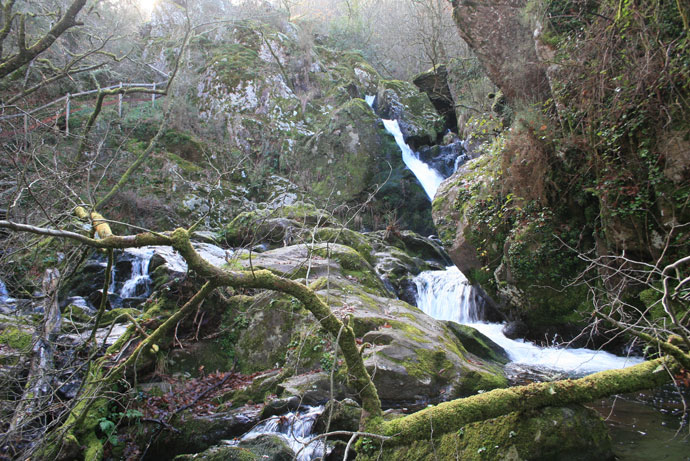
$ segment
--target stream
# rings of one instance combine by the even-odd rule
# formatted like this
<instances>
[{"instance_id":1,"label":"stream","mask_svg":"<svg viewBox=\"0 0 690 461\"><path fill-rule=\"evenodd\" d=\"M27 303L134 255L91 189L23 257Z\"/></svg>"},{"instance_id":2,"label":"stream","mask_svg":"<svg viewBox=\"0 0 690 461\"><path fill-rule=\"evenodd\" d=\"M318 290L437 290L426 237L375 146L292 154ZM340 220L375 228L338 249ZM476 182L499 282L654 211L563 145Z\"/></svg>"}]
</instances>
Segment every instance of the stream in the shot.
<instances>
[{"instance_id":1,"label":"stream","mask_svg":"<svg viewBox=\"0 0 690 461\"><path fill-rule=\"evenodd\" d=\"M607 352L582 348L572 349L556 346L541 348L528 341L508 339L503 333L503 324L482 322L483 314L483 301L456 266L452 266L443 271L429 271L419 274L414 281L417 288L417 305L427 314L437 319L454 321L475 328L504 349L512 361L505 368L506 376L516 385L538 380L557 379L563 377L577 377L604 370L628 367L644 360L640 357L621 357ZM681 427L681 417L684 411L684 404L678 392L669 385L660 389L608 398L592 402L588 406L596 411L605 419L612 439L614 452L620 461L675 460L690 461L690 435L687 424ZM416 176L432 201L443 178L421 160L404 141L397 122L384 120L384 125L400 147L404 162ZM375 97L367 97L367 103L373 108Z\"/></svg>"}]
</instances>

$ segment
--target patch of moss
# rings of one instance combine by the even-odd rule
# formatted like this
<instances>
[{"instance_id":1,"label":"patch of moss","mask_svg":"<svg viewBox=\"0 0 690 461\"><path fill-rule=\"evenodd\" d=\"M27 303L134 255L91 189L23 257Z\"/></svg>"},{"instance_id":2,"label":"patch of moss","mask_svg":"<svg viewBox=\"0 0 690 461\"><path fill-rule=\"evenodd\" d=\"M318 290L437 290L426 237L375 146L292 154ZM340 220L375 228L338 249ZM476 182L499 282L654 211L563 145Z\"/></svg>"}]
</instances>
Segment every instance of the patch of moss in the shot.
<instances>
[{"instance_id":1,"label":"patch of moss","mask_svg":"<svg viewBox=\"0 0 690 461\"><path fill-rule=\"evenodd\" d=\"M101 319L101 326L106 326L112 323L117 320L123 323L129 323L127 316L128 315L136 319L141 314L140 310L132 308L118 308L103 312Z\"/></svg>"},{"instance_id":2,"label":"patch of moss","mask_svg":"<svg viewBox=\"0 0 690 461\"><path fill-rule=\"evenodd\" d=\"M256 73L260 67L256 65L261 62L256 51L241 44L231 43L227 43L215 49L215 54L212 61L213 68L217 73L223 83L229 88L234 88L242 82L251 80L256 77Z\"/></svg>"},{"instance_id":3,"label":"patch of moss","mask_svg":"<svg viewBox=\"0 0 690 461\"><path fill-rule=\"evenodd\" d=\"M30 350L32 343L32 334L13 326L9 326L0 333L0 343L8 346L16 350L25 351Z\"/></svg>"},{"instance_id":4,"label":"patch of moss","mask_svg":"<svg viewBox=\"0 0 690 461\"><path fill-rule=\"evenodd\" d=\"M185 159L174 153L167 153L167 157L177 165L178 165L183 172L190 174L198 174L204 171L203 168Z\"/></svg>"},{"instance_id":5,"label":"patch of moss","mask_svg":"<svg viewBox=\"0 0 690 461\"><path fill-rule=\"evenodd\" d=\"M313 235L316 242L322 242L337 243L345 245L355 249L365 260L371 264L374 262L373 249L365 237L361 234L346 228L340 228L324 227L316 230Z\"/></svg>"},{"instance_id":6,"label":"patch of moss","mask_svg":"<svg viewBox=\"0 0 690 461\"><path fill-rule=\"evenodd\" d=\"M447 357L445 351L440 350L416 349L417 361L408 360L404 361L403 365L409 374L414 377L420 379L437 376L443 377L444 372L447 376L443 379L447 379L455 368L453 364Z\"/></svg>"}]
</instances>

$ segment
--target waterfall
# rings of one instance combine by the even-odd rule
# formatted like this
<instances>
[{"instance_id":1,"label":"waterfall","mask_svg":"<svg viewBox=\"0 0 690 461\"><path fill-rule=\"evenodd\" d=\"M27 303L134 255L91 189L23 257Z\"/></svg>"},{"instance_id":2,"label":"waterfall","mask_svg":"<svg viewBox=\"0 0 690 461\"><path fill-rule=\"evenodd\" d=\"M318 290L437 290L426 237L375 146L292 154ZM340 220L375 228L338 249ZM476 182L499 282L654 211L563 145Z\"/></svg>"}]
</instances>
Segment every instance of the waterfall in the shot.
<instances>
[{"instance_id":1,"label":"waterfall","mask_svg":"<svg viewBox=\"0 0 690 461\"><path fill-rule=\"evenodd\" d=\"M141 248L132 248L125 250L125 255L131 257L131 275L129 279L125 281L118 293L120 297L124 299L142 296L147 294L151 280L148 273L149 264L154 253L154 249L150 247L143 247Z\"/></svg>"},{"instance_id":2,"label":"waterfall","mask_svg":"<svg viewBox=\"0 0 690 461\"><path fill-rule=\"evenodd\" d=\"M382 119L385 128L393 137L401 150L404 163L415 175L421 184L429 198L432 201L440 184L444 179L438 172L419 159L419 157L405 142L404 137L400 129L398 121ZM365 102L373 109L373 107L376 97L375 95L365 95Z\"/></svg>"},{"instance_id":3,"label":"waterfall","mask_svg":"<svg viewBox=\"0 0 690 461\"><path fill-rule=\"evenodd\" d=\"M319 459L323 457L325 447L322 442L315 442L307 445L311 439L312 429L315 422L318 417L324 410L324 406L318 406L316 407L303 407L303 411L290 412L280 416L274 416L266 420L255 427L249 432L244 435L238 440L228 442L232 445L237 445L243 440L247 440L252 439L264 434L270 434L277 435L285 439L295 453L299 453L296 459L299 461L309 461L313 459Z\"/></svg>"},{"instance_id":4,"label":"waterfall","mask_svg":"<svg viewBox=\"0 0 690 461\"><path fill-rule=\"evenodd\" d=\"M609 369L622 368L640 363L644 360L637 357L620 357L607 352L583 348L571 349L552 347L541 348L528 341L508 339L502 332L503 324L482 322L481 309L483 303L477 301L478 295L472 293L473 290L462 273L454 266L442 271L429 271L419 274L414 280L418 290L417 303L419 308L427 314L439 320L449 320L473 327L503 348L513 363L536 368L562 371L574 374L592 373Z\"/></svg>"},{"instance_id":5,"label":"waterfall","mask_svg":"<svg viewBox=\"0 0 690 461\"><path fill-rule=\"evenodd\" d=\"M420 273L414 280L417 288L418 298L417 297L418 306L425 306L424 312L436 319L453 321L461 324L474 323L480 321L482 317L483 301L463 274L453 265L445 271L428 271Z\"/></svg>"},{"instance_id":6,"label":"waterfall","mask_svg":"<svg viewBox=\"0 0 690 461\"><path fill-rule=\"evenodd\" d=\"M6 286L4 282L0 279L0 303L5 304L6 304L11 302L15 300L9 296L9 293Z\"/></svg>"},{"instance_id":7,"label":"waterfall","mask_svg":"<svg viewBox=\"0 0 690 461\"><path fill-rule=\"evenodd\" d=\"M398 123L396 120L385 120L384 118L383 122L386 129L393 136L401 150L403 160L406 165L415 175L421 184L428 196L430 200L433 200L437 190L444 178L435 170L419 159L416 153L406 144Z\"/></svg>"},{"instance_id":8,"label":"waterfall","mask_svg":"<svg viewBox=\"0 0 690 461\"><path fill-rule=\"evenodd\" d=\"M164 260L170 272L177 273L184 273L188 270L186 262L171 246L144 246L146 247L126 249L119 259L129 262L131 266L131 271L128 279L124 280L117 276L117 269L113 268L113 280L123 284L118 290L113 286L116 294L123 299L148 296L151 283L149 273L149 266L152 258L155 253ZM230 250L226 250L212 244L192 241L192 245L199 255L211 264L217 267L221 267L227 264L227 260L234 252Z\"/></svg>"}]
</instances>

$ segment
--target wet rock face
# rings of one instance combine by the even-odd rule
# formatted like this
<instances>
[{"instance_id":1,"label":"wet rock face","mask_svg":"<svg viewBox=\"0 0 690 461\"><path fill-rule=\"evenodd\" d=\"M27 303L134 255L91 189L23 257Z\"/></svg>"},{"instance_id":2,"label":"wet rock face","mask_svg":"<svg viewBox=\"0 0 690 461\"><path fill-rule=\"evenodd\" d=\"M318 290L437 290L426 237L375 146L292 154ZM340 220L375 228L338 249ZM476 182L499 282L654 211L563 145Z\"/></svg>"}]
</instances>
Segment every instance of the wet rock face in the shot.
<instances>
[{"instance_id":1,"label":"wet rock face","mask_svg":"<svg viewBox=\"0 0 690 461\"><path fill-rule=\"evenodd\" d=\"M458 166L467 160L462 141L458 140L447 145L423 146L418 150L419 158L440 173L445 178L450 177L456 170Z\"/></svg>"}]
</instances>

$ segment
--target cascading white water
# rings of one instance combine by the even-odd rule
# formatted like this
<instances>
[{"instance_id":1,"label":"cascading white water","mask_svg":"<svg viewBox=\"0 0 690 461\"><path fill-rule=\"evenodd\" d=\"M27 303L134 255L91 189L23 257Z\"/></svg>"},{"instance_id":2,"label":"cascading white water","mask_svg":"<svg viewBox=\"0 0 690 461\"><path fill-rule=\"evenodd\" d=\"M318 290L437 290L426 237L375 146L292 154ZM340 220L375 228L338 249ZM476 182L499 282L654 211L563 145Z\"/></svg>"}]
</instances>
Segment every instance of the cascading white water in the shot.
<instances>
[{"instance_id":1,"label":"cascading white water","mask_svg":"<svg viewBox=\"0 0 690 461\"><path fill-rule=\"evenodd\" d=\"M424 189L430 200L432 201L441 183L444 179L436 170L430 167L420 159L418 155L406 144L397 120L392 120L382 119L387 132L394 136L396 142L401 150L403 160L407 167L413 172ZM376 99L376 95L365 95L365 102L373 109L373 105Z\"/></svg>"},{"instance_id":2,"label":"cascading white water","mask_svg":"<svg viewBox=\"0 0 690 461\"><path fill-rule=\"evenodd\" d=\"M477 306L482 304L476 302L476 296L466 292L472 290L463 274L454 266L444 271L429 271L419 274L415 279L418 291L417 302L420 309L429 315L439 320L449 320L473 327L488 337L504 349L512 362L530 367L563 371L572 374L581 374L626 367L639 363L644 359L636 357L619 357L604 351L599 351L582 348L578 349L569 349L553 347L541 348L528 341L508 339L502 332L503 324L481 322L481 312L471 312ZM469 299L469 305L465 305Z\"/></svg>"},{"instance_id":3,"label":"cascading white water","mask_svg":"<svg viewBox=\"0 0 690 461\"><path fill-rule=\"evenodd\" d=\"M261 423L244 435L238 440L229 442L230 445L237 445L243 440L247 440L255 438L263 434L273 434L284 438L297 455L298 452L297 461L307 461L324 457L325 445L319 441L308 444L312 437L312 429L315 422L318 417L324 410L324 406L318 406L316 407L307 407L302 411L292 412L279 416L274 416Z\"/></svg>"},{"instance_id":4,"label":"cascading white water","mask_svg":"<svg viewBox=\"0 0 690 461\"><path fill-rule=\"evenodd\" d=\"M136 297L139 289L142 285L147 286L151 280L148 273L149 264L154 253L154 249L150 247L144 247L142 248L132 248L125 250L125 253L131 257L131 276L123 285L118 293L120 297L124 299L129 298Z\"/></svg>"},{"instance_id":5,"label":"cascading white water","mask_svg":"<svg viewBox=\"0 0 690 461\"><path fill-rule=\"evenodd\" d=\"M6 304L11 302L15 300L9 296L9 293L6 286L4 282L0 279L0 303Z\"/></svg>"},{"instance_id":6,"label":"cascading white water","mask_svg":"<svg viewBox=\"0 0 690 461\"><path fill-rule=\"evenodd\" d=\"M421 184L428 196L430 200L433 200L437 190L444 178L435 170L419 159L416 153L406 144L398 123L396 120L385 120L384 118L383 122L386 129L393 136L401 150L403 160L406 165L415 175Z\"/></svg>"},{"instance_id":7,"label":"cascading white water","mask_svg":"<svg viewBox=\"0 0 690 461\"><path fill-rule=\"evenodd\" d=\"M117 293L123 299L140 296L142 292L141 287L145 286L144 293L148 290L151 280L149 274L149 266L153 255L157 254L164 259L169 271L172 272L183 273L187 271L186 261L170 246L144 246L146 247L126 249L124 257L131 263L131 273L129 279L125 281ZM194 242L192 244L199 255L211 264L218 267L228 264L228 259L234 252L208 243Z\"/></svg>"},{"instance_id":8,"label":"cascading white water","mask_svg":"<svg viewBox=\"0 0 690 461\"><path fill-rule=\"evenodd\" d=\"M423 309L425 313L436 319L449 320L462 324L478 322L482 317L483 302L464 275L453 265L445 271L428 271L420 273L414 280L417 287L417 298L418 306Z\"/></svg>"}]
</instances>

